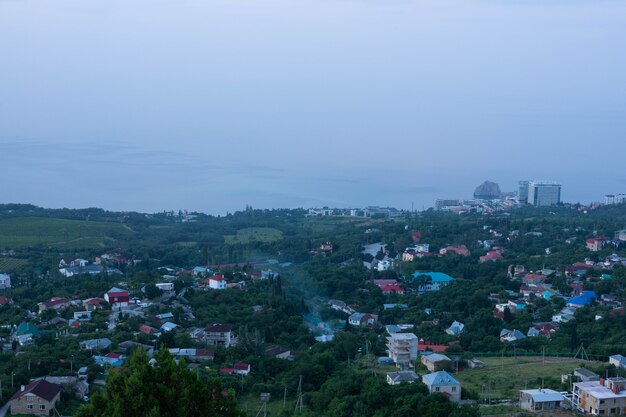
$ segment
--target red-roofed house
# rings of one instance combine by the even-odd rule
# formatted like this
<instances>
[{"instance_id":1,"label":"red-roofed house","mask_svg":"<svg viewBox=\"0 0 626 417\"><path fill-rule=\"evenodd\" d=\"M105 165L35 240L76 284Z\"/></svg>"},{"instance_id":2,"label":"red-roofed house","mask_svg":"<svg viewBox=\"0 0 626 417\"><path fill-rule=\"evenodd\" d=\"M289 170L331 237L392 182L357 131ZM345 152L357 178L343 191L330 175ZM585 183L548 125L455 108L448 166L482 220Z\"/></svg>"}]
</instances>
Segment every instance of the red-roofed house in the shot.
<instances>
[{"instance_id":1,"label":"red-roofed house","mask_svg":"<svg viewBox=\"0 0 626 417\"><path fill-rule=\"evenodd\" d=\"M105 300L101 298L91 298L83 300L83 305L86 311L94 311L100 308L103 308L103 304L105 303Z\"/></svg>"},{"instance_id":2,"label":"red-roofed house","mask_svg":"<svg viewBox=\"0 0 626 417\"><path fill-rule=\"evenodd\" d=\"M503 258L502 255L498 252L494 251L490 251L485 255L480 257L479 260L480 263L491 261L495 261L499 260Z\"/></svg>"},{"instance_id":3,"label":"red-roofed house","mask_svg":"<svg viewBox=\"0 0 626 417\"><path fill-rule=\"evenodd\" d=\"M530 286L531 285L540 285L544 283L547 278L545 275L535 274L526 274L522 279L524 283L524 285Z\"/></svg>"},{"instance_id":4,"label":"red-roofed house","mask_svg":"<svg viewBox=\"0 0 626 417\"><path fill-rule=\"evenodd\" d=\"M383 285L379 286L379 287L384 295L397 294L404 294L404 289L398 285L396 284L390 284L386 285Z\"/></svg>"},{"instance_id":5,"label":"red-roofed house","mask_svg":"<svg viewBox=\"0 0 626 417\"><path fill-rule=\"evenodd\" d=\"M11 414L15 415L20 414L24 414L43 415L48 416L51 409L53 409L60 400L61 388L60 386L49 382L44 379L40 379L20 388L10 399L11 409Z\"/></svg>"},{"instance_id":6,"label":"red-roofed house","mask_svg":"<svg viewBox=\"0 0 626 417\"><path fill-rule=\"evenodd\" d=\"M587 239L586 242L586 246L588 250L595 252L601 250L604 245L605 241L605 239L601 237L594 237L596 238Z\"/></svg>"},{"instance_id":7,"label":"red-roofed house","mask_svg":"<svg viewBox=\"0 0 626 417\"><path fill-rule=\"evenodd\" d=\"M440 249L439 253L441 254L439 255L445 255L449 253L453 253L464 256L469 256L470 252L465 245L451 245L444 248Z\"/></svg>"},{"instance_id":8,"label":"red-roofed house","mask_svg":"<svg viewBox=\"0 0 626 417\"><path fill-rule=\"evenodd\" d=\"M39 311L40 315L44 310L52 309L57 311L61 311L66 309L69 305L69 300L64 298L54 297L49 300L38 303Z\"/></svg>"},{"instance_id":9,"label":"red-roofed house","mask_svg":"<svg viewBox=\"0 0 626 417\"><path fill-rule=\"evenodd\" d=\"M139 326L139 332L146 334L154 334L158 332L158 331L156 328L143 324Z\"/></svg>"},{"instance_id":10,"label":"red-roofed house","mask_svg":"<svg viewBox=\"0 0 626 417\"><path fill-rule=\"evenodd\" d=\"M246 376L250 373L251 369L251 365L250 364L242 363L235 363L233 367L233 372L238 375L241 375Z\"/></svg>"},{"instance_id":11,"label":"red-roofed house","mask_svg":"<svg viewBox=\"0 0 626 417\"><path fill-rule=\"evenodd\" d=\"M128 291L114 287L107 292L104 296L105 301L111 305L112 309L120 309L129 305L130 297Z\"/></svg>"},{"instance_id":12,"label":"red-roofed house","mask_svg":"<svg viewBox=\"0 0 626 417\"><path fill-rule=\"evenodd\" d=\"M437 353L441 353L446 351L448 347L447 345L440 345L434 344L428 340L424 339L420 339L418 342L418 352L430 351L433 352Z\"/></svg>"},{"instance_id":13,"label":"red-roofed house","mask_svg":"<svg viewBox=\"0 0 626 417\"><path fill-rule=\"evenodd\" d=\"M226 289L226 279L221 275L215 275L207 279L209 287L209 288L213 289L222 290Z\"/></svg>"},{"instance_id":14,"label":"red-roofed house","mask_svg":"<svg viewBox=\"0 0 626 417\"><path fill-rule=\"evenodd\" d=\"M5 296L0 296L0 306L9 305L13 304L13 300Z\"/></svg>"}]
</instances>

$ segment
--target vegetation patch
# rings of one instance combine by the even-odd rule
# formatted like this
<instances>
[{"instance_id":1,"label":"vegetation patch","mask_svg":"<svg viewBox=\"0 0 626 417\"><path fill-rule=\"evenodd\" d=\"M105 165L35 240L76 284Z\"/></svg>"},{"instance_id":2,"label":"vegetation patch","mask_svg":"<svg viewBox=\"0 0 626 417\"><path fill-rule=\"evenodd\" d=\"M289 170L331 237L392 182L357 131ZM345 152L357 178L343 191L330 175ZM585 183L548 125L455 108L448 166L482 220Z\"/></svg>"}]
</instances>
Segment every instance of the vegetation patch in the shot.
<instances>
[{"instance_id":1,"label":"vegetation patch","mask_svg":"<svg viewBox=\"0 0 626 417\"><path fill-rule=\"evenodd\" d=\"M462 384L464 388L476 395L481 403L487 400L515 399L519 397L519 389L531 389L543 387L560 391L569 388L561 384L560 375L565 374L570 374L574 368L584 365L596 366L600 363L570 358L553 358L545 357L545 364L540 356L538 357L506 358L496 357L483 357L479 359L485 363L485 367L477 369L467 369L455 375Z\"/></svg>"},{"instance_id":2,"label":"vegetation patch","mask_svg":"<svg viewBox=\"0 0 626 417\"><path fill-rule=\"evenodd\" d=\"M278 229L266 227L249 227L237 231L236 235L228 235L224 236L225 240L227 244L247 244L253 242L269 243L281 240L283 236L282 232Z\"/></svg>"},{"instance_id":3,"label":"vegetation patch","mask_svg":"<svg viewBox=\"0 0 626 417\"><path fill-rule=\"evenodd\" d=\"M0 220L0 248L11 248L41 245L57 247L86 248L93 248L109 244L132 233L118 223L72 220L36 217L23 217Z\"/></svg>"}]
</instances>

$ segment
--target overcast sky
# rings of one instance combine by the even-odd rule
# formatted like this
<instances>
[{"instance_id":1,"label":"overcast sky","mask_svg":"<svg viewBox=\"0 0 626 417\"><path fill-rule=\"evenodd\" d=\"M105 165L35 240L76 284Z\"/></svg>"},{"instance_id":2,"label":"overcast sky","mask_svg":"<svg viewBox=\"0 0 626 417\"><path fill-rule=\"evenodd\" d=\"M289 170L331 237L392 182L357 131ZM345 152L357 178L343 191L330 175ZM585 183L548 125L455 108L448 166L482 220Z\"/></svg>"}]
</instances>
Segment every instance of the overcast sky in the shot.
<instances>
[{"instance_id":1,"label":"overcast sky","mask_svg":"<svg viewBox=\"0 0 626 417\"><path fill-rule=\"evenodd\" d=\"M243 208L247 203L259 208L284 207L391 205L400 208L431 206L436 197L470 197L475 187L486 179L498 182L503 190L515 190L518 179L547 179L561 181L565 201L600 201L605 193L626 192L626 1L568 0L225 0L0 0L0 202L28 202L49 207L103 207L107 209L153 211L184 208L218 214Z\"/></svg>"}]
</instances>

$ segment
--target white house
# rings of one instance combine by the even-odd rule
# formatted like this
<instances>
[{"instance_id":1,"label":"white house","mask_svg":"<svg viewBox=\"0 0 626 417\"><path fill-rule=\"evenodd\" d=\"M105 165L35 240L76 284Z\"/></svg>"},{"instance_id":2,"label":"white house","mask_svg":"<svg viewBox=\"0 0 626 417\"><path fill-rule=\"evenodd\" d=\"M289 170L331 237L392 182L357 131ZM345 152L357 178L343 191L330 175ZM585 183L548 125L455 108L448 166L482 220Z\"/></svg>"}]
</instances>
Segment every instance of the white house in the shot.
<instances>
[{"instance_id":1,"label":"white house","mask_svg":"<svg viewBox=\"0 0 626 417\"><path fill-rule=\"evenodd\" d=\"M222 290L226 289L226 280L223 276L219 275L214 275L208 279L209 288L213 289Z\"/></svg>"},{"instance_id":2,"label":"white house","mask_svg":"<svg viewBox=\"0 0 626 417\"><path fill-rule=\"evenodd\" d=\"M422 381L427 387L430 393L440 393L444 395L454 402L459 402L461 399L461 383L451 375L445 371L441 371L427 374L422 377Z\"/></svg>"},{"instance_id":3,"label":"white house","mask_svg":"<svg viewBox=\"0 0 626 417\"><path fill-rule=\"evenodd\" d=\"M174 284L170 282L167 282L163 283L156 283L155 286L162 291L173 291L174 289Z\"/></svg>"},{"instance_id":4,"label":"white house","mask_svg":"<svg viewBox=\"0 0 626 417\"><path fill-rule=\"evenodd\" d=\"M389 385L398 385L405 382L410 384L418 380L419 376L413 371L403 371L393 372L387 373L386 379Z\"/></svg>"},{"instance_id":5,"label":"white house","mask_svg":"<svg viewBox=\"0 0 626 417\"><path fill-rule=\"evenodd\" d=\"M563 395L556 391L549 389L532 389L530 390L520 390L520 408L532 412L554 411L561 409L561 403L564 399Z\"/></svg>"},{"instance_id":6,"label":"white house","mask_svg":"<svg viewBox=\"0 0 626 417\"><path fill-rule=\"evenodd\" d=\"M609 357L609 363L612 365L617 366L615 367L626 369L626 357L620 354L616 354L618 355L613 355Z\"/></svg>"},{"instance_id":7,"label":"white house","mask_svg":"<svg viewBox=\"0 0 626 417\"><path fill-rule=\"evenodd\" d=\"M11 279L9 275L5 274L0 274L0 289L4 289L11 288Z\"/></svg>"},{"instance_id":8,"label":"white house","mask_svg":"<svg viewBox=\"0 0 626 417\"><path fill-rule=\"evenodd\" d=\"M418 339L416 335L412 333L393 333L387 339L388 355L400 369L410 366L411 362L417 359L418 345Z\"/></svg>"}]
</instances>

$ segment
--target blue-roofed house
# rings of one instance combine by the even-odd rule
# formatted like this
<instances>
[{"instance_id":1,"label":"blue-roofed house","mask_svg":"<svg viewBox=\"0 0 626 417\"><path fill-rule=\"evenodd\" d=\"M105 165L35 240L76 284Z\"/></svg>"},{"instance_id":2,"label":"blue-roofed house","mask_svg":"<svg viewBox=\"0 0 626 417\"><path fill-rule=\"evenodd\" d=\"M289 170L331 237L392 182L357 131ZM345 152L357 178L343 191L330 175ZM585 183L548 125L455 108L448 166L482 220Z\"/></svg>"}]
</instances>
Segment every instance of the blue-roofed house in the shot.
<instances>
[{"instance_id":1,"label":"blue-roofed house","mask_svg":"<svg viewBox=\"0 0 626 417\"><path fill-rule=\"evenodd\" d=\"M512 330L507 329L503 329L500 334L500 340L503 342L513 342L521 340L526 338L526 336L520 331L516 329Z\"/></svg>"},{"instance_id":2,"label":"blue-roofed house","mask_svg":"<svg viewBox=\"0 0 626 417\"><path fill-rule=\"evenodd\" d=\"M412 277L415 281L415 279L421 279L420 276L426 276L429 278L424 282L420 282L419 292L434 291L438 291L444 286L454 281L454 278L444 273L440 272L418 272L413 273Z\"/></svg>"},{"instance_id":3,"label":"blue-roofed house","mask_svg":"<svg viewBox=\"0 0 626 417\"><path fill-rule=\"evenodd\" d=\"M597 297L596 293L593 291L584 291L580 296L570 298L567 303L567 306L578 308L583 307L592 303Z\"/></svg>"},{"instance_id":4,"label":"blue-roofed house","mask_svg":"<svg viewBox=\"0 0 626 417\"><path fill-rule=\"evenodd\" d=\"M115 354L112 354L103 356L95 355L92 357L95 363L101 366L107 366L115 367L123 365L124 361L123 357L119 355Z\"/></svg>"},{"instance_id":5,"label":"blue-roofed house","mask_svg":"<svg viewBox=\"0 0 626 417\"><path fill-rule=\"evenodd\" d=\"M161 324L160 330L165 332L169 332L174 330L179 326L176 324L171 322L167 322L162 325Z\"/></svg>"},{"instance_id":6,"label":"blue-roofed house","mask_svg":"<svg viewBox=\"0 0 626 417\"><path fill-rule=\"evenodd\" d=\"M618 355L613 355L609 357L609 363L619 368L621 368L626 369L626 357L620 354L616 354Z\"/></svg>"},{"instance_id":7,"label":"blue-roofed house","mask_svg":"<svg viewBox=\"0 0 626 417\"><path fill-rule=\"evenodd\" d=\"M445 371L440 371L428 374L427 374L422 377L422 382L427 386L429 391L431 394L438 393L444 395L454 402L459 402L461 399L461 383L451 375Z\"/></svg>"},{"instance_id":8,"label":"blue-roofed house","mask_svg":"<svg viewBox=\"0 0 626 417\"><path fill-rule=\"evenodd\" d=\"M450 335L455 336L460 336L464 331L464 327L466 326L462 323L457 321L454 321L449 328L446 329L445 332Z\"/></svg>"}]
</instances>

